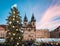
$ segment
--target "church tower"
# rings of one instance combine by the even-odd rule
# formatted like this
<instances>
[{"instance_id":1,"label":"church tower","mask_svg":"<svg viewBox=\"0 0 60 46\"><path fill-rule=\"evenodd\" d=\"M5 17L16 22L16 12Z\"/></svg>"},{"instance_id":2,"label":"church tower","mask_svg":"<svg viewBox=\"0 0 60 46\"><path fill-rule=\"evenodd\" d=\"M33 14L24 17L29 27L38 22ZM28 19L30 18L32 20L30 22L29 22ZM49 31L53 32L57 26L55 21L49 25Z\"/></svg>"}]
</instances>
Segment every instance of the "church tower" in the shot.
<instances>
[{"instance_id":1,"label":"church tower","mask_svg":"<svg viewBox=\"0 0 60 46\"><path fill-rule=\"evenodd\" d=\"M26 15L25 13L24 22L24 27L27 27L28 23L28 20Z\"/></svg>"},{"instance_id":2,"label":"church tower","mask_svg":"<svg viewBox=\"0 0 60 46\"><path fill-rule=\"evenodd\" d=\"M34 16L34 14L32 14L31 20L31 24L33 29L36 29L36 20Z\"/></svg>"},{"instance_id":3,"label":"church tower","mask_svg":"<svg viewBox=\"0 0 60 46\"><path fill-rule=\"evenodd\" d=\"M36 21L33 14L32 13L32 17L30 21L28 22L26 15L25 13L24 22L24 31L23 36L24 40L35 40L35 36L36 28L35 23Z\"/></svg>"}]
</instances>

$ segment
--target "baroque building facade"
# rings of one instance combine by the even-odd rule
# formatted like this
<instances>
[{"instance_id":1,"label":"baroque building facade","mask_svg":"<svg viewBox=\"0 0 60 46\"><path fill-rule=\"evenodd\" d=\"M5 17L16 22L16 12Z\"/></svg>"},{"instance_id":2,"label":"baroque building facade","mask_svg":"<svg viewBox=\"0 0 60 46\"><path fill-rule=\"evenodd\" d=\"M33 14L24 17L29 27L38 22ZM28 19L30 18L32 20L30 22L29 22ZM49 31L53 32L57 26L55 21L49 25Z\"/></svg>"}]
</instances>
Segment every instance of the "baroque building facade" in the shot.
<instances>
[{"instance_id":1,"label":"baroque building facade","mask_svg":"<svg viewBox=\"0 0 60 46\"><path fill-rule=\"evenodd\" d=\"M0 25L0 38L5 38L6 36L6 25Z\"/></svg>"},{"instance_id":2,"label":"baroque building facade","mask_svg":"<svg viewBox=\"0 0 60 46\"><path fill-rule=\"evenodd\" d=\"M50 33L48 29L37 29L36 32L36 38L50 38Z\"/></svg>"},{"instance_id":3,"label":"baroque building facade","mask_svg":"<svg viewBox=\"0 0 60 46\"><path fill-rule=\"evenodd\" d=\"M53 38L60 38L60 26L58 27L52 31L50 33L50 37Z\"/></svg>"}]
</instances>

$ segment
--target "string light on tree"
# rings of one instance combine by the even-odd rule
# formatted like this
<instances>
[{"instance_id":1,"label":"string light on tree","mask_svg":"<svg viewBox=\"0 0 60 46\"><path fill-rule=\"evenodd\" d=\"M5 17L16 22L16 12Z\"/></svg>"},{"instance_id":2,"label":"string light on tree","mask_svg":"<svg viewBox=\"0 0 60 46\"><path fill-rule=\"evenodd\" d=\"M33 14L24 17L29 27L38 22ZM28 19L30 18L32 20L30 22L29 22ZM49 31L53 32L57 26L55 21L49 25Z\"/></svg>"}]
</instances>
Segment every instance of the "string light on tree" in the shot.
<instances>
[{"instance_id":1,"label":"string light on tree","mask_svg":"<svg viewBox=\"0 0 60 46\"><path fill-rule=\"evenodd\" d=\"M18 29L15 30L18 31Z\"/></svg>"},{"instance_id":2,"label":"string light on tree","mask_svg":"<svg viewBox=\"0 0 60 46\"><path fill-rule=\"evenodd\" d=\"M11 39L12 40L13 40L12 36Z\"/></svg>"},{"instance_id":3,"label":"string light on tree","mask_svg":"<svg viewBox=\"0 0 60 46\"><path fill-rule=\"evenodd\" d=\"M22 27L21 24L22 26L21 17L19 14L19 12L17 8L15 7L13 7L11 10L10 15L7 20L7 30L10 30L6 32L9 32L5 35L7 35L6 38L6 43L5 41L6 45L11 46L15 45L13 46L19 46L20 43L22 46L22 38L21 40L22 36L21 29L20 27ZM15 6L17 5L13 5ZM16 34L17 32L17 36ZM7 39L7 37L8 37L8 38ZM11 42L12 41L14 42ZM14 44L15 43L17 44Z\"/></svg>"},{"instance_id":4,"label":"string light on tree","mask_svg":"<svg viewBox=\"0 0 60 46\"><path fill-rule=\"evenodd\" d=\"M14 15L13 17L15 17Z\"/></svg>"},{"instance_id":5,"label":"string light on tree","mask_svg":"<svg viewBox=\"0 0 60 46\"><path fill-rule=\"evenodd\" d=\"M15 18L12 19L15 20Z\"/></svg>"},{"instance_id":6,"label":"string light on tree","mask_svg":"<svg viewBox=\"0 0 60 46\"><path fill-rule=\"evenodd\" d=\"M16 22L19 23L19 21Z\"/></svg>"},{"instance_id":7,"label":"string light on tree","mask_svg":"<svg viewBox=\"0 0 60 46\"><path fill-rule=\"evenodd\" d=\"M20 40L20 37L19 38Z\"/></svg>"},{"instance_id":8,"label":"string light on tree","mask_svg":"<svg viewBox=\"0 0 60 46\"><path fill-rule=\"evenodd\" d=\"M15 36L15 33L13 33L13 36Z\"/></svg>"},{"instance_id":9,"label":"string light on tree","mask_svg":"<svg viewBox=\"0 0 60 46\"><path fill-rule=\"evenodd\" d=\"M10 20L9 24L13 23L11 22Z\"/></svg>"},{"instance_id":10,"label":"string light on tree","mask_svg":"<svg viewBox=\"0 0 60 46\"><path fill-rule=\"evenodd\" d=\"M21 32L23 33L23 29Z\"/></svg>"},{"instance_id":11,"label":"string light on tree","mask_svg":"<svg viewBox=\"0 0 60 46\"><path fill-rule=\"evenodd\" d=\"M15 27L14 25L13 28Z\"/></svg>"},{"instance_id":12,"label":"string light on tree","mask_svg":"<svg viewBox=\"0 0 60 46\"><path fill-rule=\"evenodd\" d=\"M19 43L16 44L19 45Z\"/></svg>"}]
</instances>

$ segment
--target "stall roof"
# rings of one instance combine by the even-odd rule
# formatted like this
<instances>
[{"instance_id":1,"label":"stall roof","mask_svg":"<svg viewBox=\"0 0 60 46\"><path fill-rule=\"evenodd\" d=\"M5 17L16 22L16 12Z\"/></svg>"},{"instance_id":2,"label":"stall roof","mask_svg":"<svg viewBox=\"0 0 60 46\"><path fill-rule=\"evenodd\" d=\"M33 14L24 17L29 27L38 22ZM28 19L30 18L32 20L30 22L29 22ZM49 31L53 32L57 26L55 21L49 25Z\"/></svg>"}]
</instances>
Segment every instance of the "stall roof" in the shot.
<instances>
[{"instance_id":1,"label":"stall roof","mask_svg":"<svg viewBox=\"0 0 60 46\"><path fill-rule=\"evenodd\" d=\"M60 38L36 38L36 42L60 42Z\"/></svg>"}]
</instances>

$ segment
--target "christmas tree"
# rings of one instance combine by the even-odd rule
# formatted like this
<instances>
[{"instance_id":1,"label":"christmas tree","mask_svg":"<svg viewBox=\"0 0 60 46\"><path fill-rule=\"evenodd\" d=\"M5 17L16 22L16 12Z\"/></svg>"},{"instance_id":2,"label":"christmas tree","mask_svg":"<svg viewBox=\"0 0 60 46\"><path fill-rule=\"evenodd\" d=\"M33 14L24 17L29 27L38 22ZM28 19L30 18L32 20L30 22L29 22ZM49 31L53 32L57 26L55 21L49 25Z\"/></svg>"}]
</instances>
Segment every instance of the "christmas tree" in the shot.
<instances>
[{"instance_id":1,"label":"christmas tree","mask_svg":"<svg viewBox=\"0 0 60 46\"><path fill-rule=\"evenodd\" d=\"M10 15L7 20L7 30L6 41L6 45L11 46L21 46L22 42L22 37L23 39L22 35L22 31L21 29L22 27L22 23L21 16L19 16L19 12L17 8L18 7L13 7L11 10L10 14L9 12Z\"/></svg>"}]
</instances>

